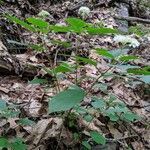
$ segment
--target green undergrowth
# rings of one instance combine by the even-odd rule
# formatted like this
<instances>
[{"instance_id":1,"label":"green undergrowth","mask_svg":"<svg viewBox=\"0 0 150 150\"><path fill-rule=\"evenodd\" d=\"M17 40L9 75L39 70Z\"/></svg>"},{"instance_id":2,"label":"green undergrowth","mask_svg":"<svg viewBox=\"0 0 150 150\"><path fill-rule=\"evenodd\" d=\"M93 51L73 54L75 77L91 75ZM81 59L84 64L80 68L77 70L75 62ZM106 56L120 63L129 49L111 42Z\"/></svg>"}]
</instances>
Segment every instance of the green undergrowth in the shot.
<instances>
[{"instance_id":1,"label":"green undergrowth","mask_svg":"<svg viewBox=\"0 0 150 150\"><path fill-rule=\"evenodd\" d=\"M70 130L74 128L77 129L77 121L79 117L85 120L90 123L95 118L97 113L107 118L109 122L132 122L137 121L142 118L131 111L124 102L108 90L108 84L103 82L109 77L120 78L128 80L133 85L137 83L137 81L143 84L150 84L150 71L149 66L141 67L128 64L132 61L141 58L131 55L127 55L130 48L127 43L123 48L108 51L110 50L98 48L94 48L96 54L105 59L108 63L109 69L104 72L100 72L97 70L98 74L97 78L93 82L88 89L83 89L81 85L83 79L77 76L74 80L74 84L63 91L58 90L56 95L49 99L48 108L48 114L53 115L58 115L62 117L67 126ZM62 34L85 34L93 36L98 35L100 36L109 35L113 36L120 33L116 29L112 29L103 27L98 28L91 24L87 23L81 19L75 18L68 18L65 20L67 25L66 26L60 25L52 25L40 18L32 17L28 18L24 21L20 19L10 15L6 15L5 17L17 24L28 30L32 33L36 33L42 40L42 42L37 44L35 43L30 43L29 46L38 51L47 51L47 38L45 38L49 33ZM71 64L67 61L59 63L60 64L52 68L44 67L43 69L54 78L57 83L60 77L70 74L74 74L85 64L91 65L97 68L98 62L91 58L86 57L82 57L76 54L76 56L74 56L75 64ZM100 144L105 146L107 139L104 134L97 131L89 131L89 136L84 136L84 132L76 130L74 133L75 139L82 146L87 149L91 149L93 144L94 145ZM17 138L13 141L9 141L5 135L0 138L0 147L10 147L15 150L20 150L20 146L22 145L22 150L26 150L26 147L22 141L17 139ZM71 46L72 43L68 42L64 42L60 40L53 40L48 42L63 46L67 48ZM6 109L0 108L0 112L1 116L5 117L9 117L8 114L14 114L13 112L9 112L8 105L7 107L5 103L0 105L5 105ZM97 86L106 96L104 97L98 97L92 94L92 89ZM36 84L47 84L48 82L44 79L36 78L29 83ZM21 118L18 123L22 123L26 124L35 123L27 118ZM91 101L90 104L81 105L86 97L91 97ZM119 68L121 71L117 73L111 71L115 68ZM59 89L59 84L57 84L58 88Z\"/></svg>"}]
</instances>

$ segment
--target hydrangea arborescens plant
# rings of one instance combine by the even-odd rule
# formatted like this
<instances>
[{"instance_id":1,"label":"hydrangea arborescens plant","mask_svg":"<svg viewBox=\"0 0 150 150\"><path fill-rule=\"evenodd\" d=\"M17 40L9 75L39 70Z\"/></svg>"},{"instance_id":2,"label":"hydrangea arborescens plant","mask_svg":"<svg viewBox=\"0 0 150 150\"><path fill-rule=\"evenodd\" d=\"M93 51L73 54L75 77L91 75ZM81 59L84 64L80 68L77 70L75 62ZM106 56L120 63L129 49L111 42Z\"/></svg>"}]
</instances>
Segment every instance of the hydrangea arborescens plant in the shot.
<instances>
[{"instance_id":1,"label":"hydrangea arborescens plant","mask_svg":"<svg viewBox=\"0 0 150 150\"><path fill-rule=\"evenodd\" d=\"M134 38L130 36L126 35L116 35L113 40L118 43L120 43L125 44L123 45L129 44L129 46L134 48L139 46L140 44L137 39Z\"/></svg>"},{"instance_id":2,"label":"hydrangea arborescens plant","mask_svg":"<svg viewBox=\"0 0 150 150\"><path fill-rule=\"evenodd\" d=\"M50 13L44 10L43 10L39 12L38 16L44 18L42 17L46 17L50 16Z\"/></svg>"},{"instance_id":3,"label":"hydrangea arborescens plant","mask_svg":"<svg viewBox=\"0 0 150 150\"><path fill-rule=\"evenodd\" d=\"M78 13L82 18L82 19L86 19L90 14L91 11L90 10L88 7L83 6L79 8Z\"/></svg>"}]
</instances>

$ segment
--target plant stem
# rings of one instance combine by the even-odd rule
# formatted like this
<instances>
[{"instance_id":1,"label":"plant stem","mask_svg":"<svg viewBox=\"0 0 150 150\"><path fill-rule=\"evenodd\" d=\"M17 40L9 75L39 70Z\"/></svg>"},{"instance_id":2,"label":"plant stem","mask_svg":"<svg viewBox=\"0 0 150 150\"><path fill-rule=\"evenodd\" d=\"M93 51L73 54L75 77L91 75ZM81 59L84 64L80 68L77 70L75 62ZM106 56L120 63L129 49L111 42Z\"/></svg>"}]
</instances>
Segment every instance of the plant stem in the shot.
<instances>
[{"instance_id":1,"label":"plant stem","mask_svg":"<svg viewBox=\"0 0 150 150\"><path fill-rule=\"evenodd\" d=\"M109 67L111 68L108 68L105 72L100 74L92 84L88 91L87 90L86 95L90 93L90 92L94 86L102 76L112 69L114 67Z\"/></svg>"}]
</instances>

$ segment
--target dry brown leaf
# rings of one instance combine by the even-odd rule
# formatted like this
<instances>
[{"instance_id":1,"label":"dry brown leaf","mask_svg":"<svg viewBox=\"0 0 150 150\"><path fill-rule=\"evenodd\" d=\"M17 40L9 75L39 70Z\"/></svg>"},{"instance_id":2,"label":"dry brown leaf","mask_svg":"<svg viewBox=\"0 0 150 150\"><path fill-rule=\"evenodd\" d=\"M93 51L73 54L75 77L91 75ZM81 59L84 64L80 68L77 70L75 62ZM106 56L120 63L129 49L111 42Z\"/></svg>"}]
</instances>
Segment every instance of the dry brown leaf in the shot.
<instances>
[{"instance_id":1,"label":"dry brown leaf","mask_svg":"<svg viewBox=\"0 0 150 150\"><path fill-rule=\"evenodd\" d=\"M114 137L114 139L121 139L123 136L123 134L117 130L117 129L113 127L113 124L109 124L107 125L108 127L110 132Z\"/></svg>"},{"instance_id":2,"label":"dry brown leaf","mask_svg":"<svg viewBox=\"0 0 150 150\"><path fill-rule=\"evenodd\" d=\"M131 142L132 145L135 150L145 150L145 147L144 147L142 142L136 141L135 142Z\"/></svg>"},{"instance_id":3,"label":"dry brown leaf","mask_svg":"<svg viewBox=\"0 0 150 150\"><path fill-rule=\"evenodd\" d=\"M38 145L41 139L44 138L45 135L49 127L51 126L53 119L52 118L50 119L44 119L39 121L33 128L31 136L28 138L33 141L33 144Z\"/></svg>"}]
</instances>

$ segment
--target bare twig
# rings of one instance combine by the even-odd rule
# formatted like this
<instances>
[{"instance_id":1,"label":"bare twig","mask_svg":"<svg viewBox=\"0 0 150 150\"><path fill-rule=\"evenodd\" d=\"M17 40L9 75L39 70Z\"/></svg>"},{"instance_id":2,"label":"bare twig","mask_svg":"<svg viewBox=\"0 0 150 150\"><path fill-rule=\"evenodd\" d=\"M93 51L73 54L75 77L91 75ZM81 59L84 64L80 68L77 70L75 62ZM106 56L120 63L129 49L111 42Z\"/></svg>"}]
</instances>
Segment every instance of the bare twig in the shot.
<instances>
[{"instance_id":1,"label":"bare twig","mask_svg":"<svg viewBox=\"0 0 150 150\"><path fill-rule=\"evenodd\" d=\"M127 136L115 139L109 138L106 139L109 141L117 141L124 140L130 138L138 137L138 135L130 135L128 136Z\"/></svg>"},{"instance_id":2,"label":"bare twig","mask_svg":"<svg viewBox=\"0 0 150 150\"><path fill-rule=\"evenodd\" d=\"M136 17L128 17L118 16L114 16L115 19L123 20L132 21L139 22L143 23L150 24L150 20L149 19L145 19Z\"/></svg>"}]
</instances>

